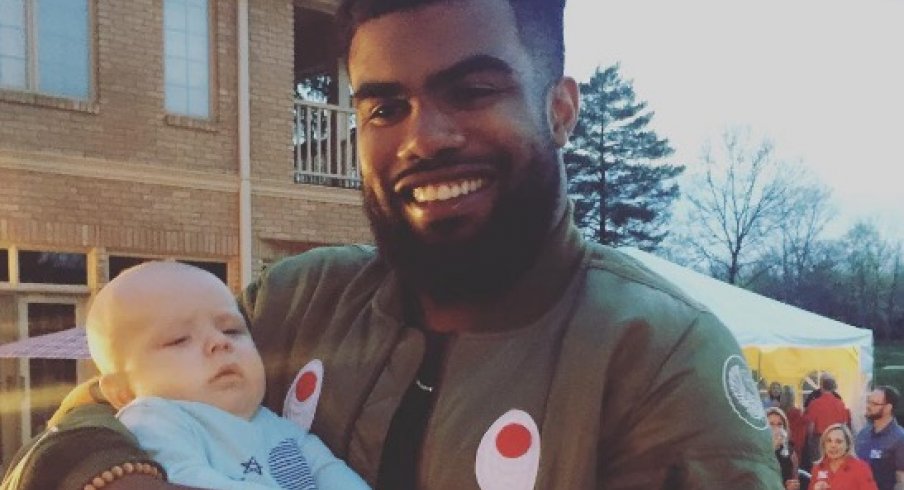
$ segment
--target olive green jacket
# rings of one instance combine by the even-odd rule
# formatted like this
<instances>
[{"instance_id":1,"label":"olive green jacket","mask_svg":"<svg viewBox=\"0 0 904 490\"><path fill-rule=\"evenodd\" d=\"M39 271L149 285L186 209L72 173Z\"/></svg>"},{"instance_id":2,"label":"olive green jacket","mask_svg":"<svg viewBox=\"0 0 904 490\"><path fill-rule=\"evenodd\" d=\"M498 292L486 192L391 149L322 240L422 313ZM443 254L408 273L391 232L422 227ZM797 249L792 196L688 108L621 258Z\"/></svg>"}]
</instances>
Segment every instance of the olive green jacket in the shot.
<instances>
[{"instance_id":1,"label":"olive green jacket","mask_svg":"<svg viewBox=\"0 0 904 490\"><path fill-rule=\"evenodd\" d=\"M432 490L477 490L479 473L484 490L521 488L514 481L536 478L536 489L755 489L782 488L760 399L733 336L712 314L635 261L607 247L586 245L570 222L563 220L537 265L482 318L476 332L456 335L448 346L418 471L419 487ZM254 327L254 337L266 362L268 385L267 405L280 408L295 374L308 362L317 358L323 365L323 385L312 430L373 485L391 418L415 376L426 346L419 326L404 324L402 288L397 277L370 247L324 248L277 263L241 299ZM493 443L508 419L533 430L527 455L523 446L503 457ZM517 473L515 480L506 480L507 470Z\"/></svg>"},{"instance_id":2,"label":"olive green jacket","mask_svg":"<svg viewBox=\"0 0 904 490\"><path fill-rule=\"evenodd\" d=\"M482 316L473 333L457 334L449 343L418 470L420 488L431 490L606 489L780 489L780 477L759 399L734 338L712 314L635 261L611 249L584 243L568 220L563 220L543 250L540 262ZM341 458L373 484L376 480L381 451L394 412L412 382L426 347L420 326L404 323L402 288L397 277L370 247L351 246L320 249L276 263L240 298L267 368L268 386L265 404L278 412L299 369L316 359L322 363L323 376L312 430ZM90 433L80 424L80 434L45 437L19 469L25 473L54 464L44 454L79 453ZM55 467L60 481L71 481L104 469L80 464L77 471ZM104 466L122 452L122 461L136 456L120 446L135 443L123 435L121 444L105 451ZM105 435L117 426L104 419Z\"/></svg>"}]
</instances>

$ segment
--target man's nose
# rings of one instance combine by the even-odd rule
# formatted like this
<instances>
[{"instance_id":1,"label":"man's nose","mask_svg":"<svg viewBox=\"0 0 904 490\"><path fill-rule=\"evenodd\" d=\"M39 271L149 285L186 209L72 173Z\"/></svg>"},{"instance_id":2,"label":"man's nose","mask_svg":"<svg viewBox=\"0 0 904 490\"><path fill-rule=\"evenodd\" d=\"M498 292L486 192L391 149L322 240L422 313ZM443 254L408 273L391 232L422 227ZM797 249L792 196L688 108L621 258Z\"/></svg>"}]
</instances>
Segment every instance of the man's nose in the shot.
<instances>
[{"instance_id":1,"label":"man's nose","mask_svg":"<svg viewBox=\"0 0 904 490\"><path fill-rule=\"evenodd\" d=\"M456 115L430 102L421 102L413 104L412 111L407 122L406 133L398 152L398 158L411 161L431 159L444 152L462 147L465 142L465 137Z\"/></svg>"}]
</instances>

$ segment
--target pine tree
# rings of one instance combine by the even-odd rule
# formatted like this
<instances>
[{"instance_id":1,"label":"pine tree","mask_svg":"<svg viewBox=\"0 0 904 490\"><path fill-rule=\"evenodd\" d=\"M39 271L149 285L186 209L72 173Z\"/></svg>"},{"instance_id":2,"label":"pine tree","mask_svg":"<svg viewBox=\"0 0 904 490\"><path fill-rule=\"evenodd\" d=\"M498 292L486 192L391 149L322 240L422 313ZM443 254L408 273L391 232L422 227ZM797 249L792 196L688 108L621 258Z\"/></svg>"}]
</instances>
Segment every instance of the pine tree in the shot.
<instances>
[{"instance_id":1,"label":"pine tree","mask_svg":"<svg viewBox=\"0 0 904 490\"><path fill-rule=\"evenodd\" d=\"M564 157L569 179L569 196L573 199L575 220L587 238L612 246L630 245L646 250L653 250L667 234L665 227L671 205L680 193L674 179L684 171L684 165L663 163L662 160L674 152L669 143L647 127L654 115L645 102L638 102L631 82L622 79L617 64L604 69L598 68L588 82L580 84L582 105L578 123Z\"/></svg>"}]
</instances>

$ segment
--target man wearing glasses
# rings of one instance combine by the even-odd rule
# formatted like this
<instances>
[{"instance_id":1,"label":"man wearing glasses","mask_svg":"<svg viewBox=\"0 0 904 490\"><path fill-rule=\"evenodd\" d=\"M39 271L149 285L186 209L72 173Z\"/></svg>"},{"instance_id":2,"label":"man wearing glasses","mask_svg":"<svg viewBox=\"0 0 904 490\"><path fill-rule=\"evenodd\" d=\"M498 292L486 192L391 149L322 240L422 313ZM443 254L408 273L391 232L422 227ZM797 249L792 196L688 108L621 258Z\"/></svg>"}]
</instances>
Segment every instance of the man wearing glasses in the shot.
<instances>
[{"instance_id":1,"label":"man wearing glasses","mask_svg":"<svg viewBox=\"0 0 904 490\"><path fill-rule=\"evenodd\" d=\"M879 490L904 490L904 430L897 422L894 415L896 406L900 399L900 393L892 386L879 386L870 393L867 400L866 417L871 423L858 433L856 443L856 450L858 457L869 463Z\"/></svg>"}]
</instances>

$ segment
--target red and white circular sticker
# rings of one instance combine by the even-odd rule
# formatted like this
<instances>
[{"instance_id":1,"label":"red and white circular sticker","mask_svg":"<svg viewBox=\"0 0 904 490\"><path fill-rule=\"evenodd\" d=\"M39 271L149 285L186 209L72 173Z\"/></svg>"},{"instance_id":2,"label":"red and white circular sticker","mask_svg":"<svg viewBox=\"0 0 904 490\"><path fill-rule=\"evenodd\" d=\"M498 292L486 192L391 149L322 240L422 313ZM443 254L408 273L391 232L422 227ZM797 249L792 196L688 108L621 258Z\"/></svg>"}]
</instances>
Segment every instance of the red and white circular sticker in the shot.
<instances>
[{"instance_id":1,"label":"red and white circular sticker","mask_svg":"<svg viewBox=\"0 0 904 490\"><path fill-rule=\"evenodd\" d=\"M319 359L313 359L300 369L286 395L283 408L283 416L291 420L304 429L309 431L315 415L321 391L323 379L323 365Z\"/></svg>"},{"instance_id":2,"label":"red and white circular sticker","mask_svg":"<svg viewBox=\"0 0 904 490\"><path fill-rule=\"evenodd\" d=\"M536 424L529 414L521 410L514 409L507 412L496 420L483 436L477 450L475 468L477 481L481 490L533 490L539 469L540 451L540 435Z\"/></svg>"}]
</instances>

